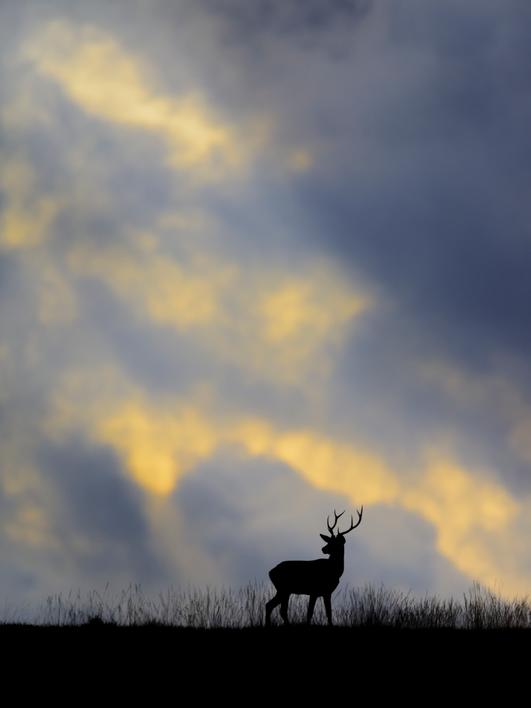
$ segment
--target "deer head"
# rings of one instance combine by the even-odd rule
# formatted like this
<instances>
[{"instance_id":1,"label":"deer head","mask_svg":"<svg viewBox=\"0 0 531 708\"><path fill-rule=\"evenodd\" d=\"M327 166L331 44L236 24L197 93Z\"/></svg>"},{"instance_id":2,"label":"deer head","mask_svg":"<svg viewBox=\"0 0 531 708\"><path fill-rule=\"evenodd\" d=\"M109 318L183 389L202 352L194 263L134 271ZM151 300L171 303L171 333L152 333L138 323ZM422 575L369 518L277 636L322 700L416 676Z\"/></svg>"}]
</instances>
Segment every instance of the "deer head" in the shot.
<instances>
[{"instance_id":1,"label":"deer head","mask_svg":"<svg viewBox=\"0 0 531 708\"><path fill-rule=\"evenodd\" d=\"M320 534L321 537L327 544L321 549L324 554L332 555L342 549L345 544L345 535L357 527L361 523L363 512L363 505L360 510L357 510L358 520L355 525L351 515L351 526L345 531L336 530L336 535L334 535L334 530L336 527L338 519L345 513L344 511L339 514L334 510L335 519L332 525L330 525L329 517L327 517L327 525L330 536Z\"/></svg>"}]
</instances>

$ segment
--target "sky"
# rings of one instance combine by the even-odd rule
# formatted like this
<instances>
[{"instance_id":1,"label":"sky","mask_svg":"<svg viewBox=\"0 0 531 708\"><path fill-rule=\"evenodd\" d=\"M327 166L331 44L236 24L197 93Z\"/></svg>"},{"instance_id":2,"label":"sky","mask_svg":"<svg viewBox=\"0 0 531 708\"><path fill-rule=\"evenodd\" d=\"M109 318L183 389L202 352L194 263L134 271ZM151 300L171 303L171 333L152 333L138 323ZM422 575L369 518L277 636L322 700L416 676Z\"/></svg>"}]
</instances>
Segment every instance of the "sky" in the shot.
<instances>
[{"instance_id":1,"label":"sky","mask_svg":"<svg viewBox=\"0 0 531 708\"><path fill-rule=\"evenodd\" d=\"M267 570L285 558L319 558L328 513L364 507L363 523L347 537L345 583L384 585L422 595L460 596L476 581L509 598L531 590L531 73L531 6L523 0L333 0L115 0L111 1L3 0L0 9L0 601L34 603L53 593L140 584L148 593L171 586L236 586L267 581Z\"/></svg>"}]
</instances>

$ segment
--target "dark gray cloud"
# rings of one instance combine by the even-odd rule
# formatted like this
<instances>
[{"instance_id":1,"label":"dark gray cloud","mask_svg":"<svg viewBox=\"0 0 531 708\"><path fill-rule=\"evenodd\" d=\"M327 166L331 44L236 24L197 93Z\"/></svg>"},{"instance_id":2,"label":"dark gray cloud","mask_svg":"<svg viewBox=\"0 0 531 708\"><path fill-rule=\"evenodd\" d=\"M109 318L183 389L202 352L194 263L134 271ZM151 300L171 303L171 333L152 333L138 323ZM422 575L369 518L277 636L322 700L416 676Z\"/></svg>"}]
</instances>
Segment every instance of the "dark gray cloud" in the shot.
<instances>
[{"instance_id":1,"label":"dark gray cloud","mask_svg":"<svg viewBox=\"0 0 531 708\"><path fill-rule=\"evenodd\" d=\"M38 464L57 501L57 515L52 521L58 537L66 540L65 549L80 573L89 578L112 581L117 577L130 577L131 581L141 583L147 587L169 581L163 563L158 556L145 515L142 494L127 478L114 454L105 448L90 447L81 439L73 439L59 445L43 444L38 449Z\"/></svg>"},{"instance_id":2,"label":"dark gray cloud","mask_svg":"<svg viewBox=\"0 0 531 708\"><path fill-rule=\"evenodd\" d=\"M338 25L356 20L366 14L371 6L371 0L334 0L325 4L316 0L300 3L295 0L260 0L251 4L241 0L222 0L218 3L214 0L207 0L200 5L206 11L213 14L226 30L227 38L240 43L244 37L248 43L258 36L267 36L282 37L291 42L297 42L305 38L324 36L331 28L338 29Z\"/></svg>"},{"instance_id":3,"label":"dark gray cloud","mask_svg":"<svg viewBox=\"0 0 531 708\"><path fill-rule=\"evenodd\" d=\"M488 2L483 13L477 4L446 7L443 23L432 4L404 3L393 10L396 38L389 54L406 62L408 51L415 52L416 65L396 76L386 74L366 89L376 97L362 115L361 126L353 103L349 122L343 115L342 134L330 137L332 143L352 146L339 164L333 151L333 165L305 183L299 194L307 218L308 229L326 250L349 260L355 268L370 274L395 301L401 318L421 329L424 350L438 350L475 369L492 366L494 357L505 352L526 358L529 352L528 273L531 257L529 230L530 205L527 196L530 173L531 139L527 127L530 117L529 78L521 68L528 63L529 47L523 40L522 28L531 26L531 13L519 3L510 3L496 13ZM346 71L340 72L342 90L355 96L355 74L349 83ZM427 66L412 87L410 83L423 59ZM360 160L356 147L364 142Z\"/></svg>"},{"instance_id":4,"label":"dark gray cloud","mask_svg":"<svg viewBox=\"0 0 531 708\"><path fill-rule=\"evenodd\" d=\"M319 543L318 530L323 524L323 509L328 497L329 506L332 506L332 496L318 493L285 465L266 459L245 459L229 456L219 457L201 466L191 475L185 478L176 493L175 502L180 510L188 533L214 559L221 560L229 577L234 577L238 583L244 583L249 576L267 581L267 571L284 557L296 556L315 552Z\"/></svg>"}]
</instances>

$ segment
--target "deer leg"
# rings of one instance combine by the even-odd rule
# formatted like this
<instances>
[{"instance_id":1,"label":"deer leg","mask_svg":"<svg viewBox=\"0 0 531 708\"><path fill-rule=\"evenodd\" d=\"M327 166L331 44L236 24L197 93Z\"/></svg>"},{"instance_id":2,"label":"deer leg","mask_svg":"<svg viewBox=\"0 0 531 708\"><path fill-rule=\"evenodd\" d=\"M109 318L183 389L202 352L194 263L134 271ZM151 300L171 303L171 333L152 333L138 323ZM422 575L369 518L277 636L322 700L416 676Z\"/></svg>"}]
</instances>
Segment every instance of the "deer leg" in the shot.
<instances>
[{"instance_id":1,"label":"deer leg","mask_svg":"<svg viewBox=\"0 0 531 708\"><path fill-rule=\"evenodd\" d=\"M325 594L324 596L323 594L323 599L325 607L328 623L330 626L333 624L332 620L331 599L331 594Z\"/></svg>"},{"instance_id":2,"label":"deer leg","mask_svg":"<svg viewBox=\"0 0 531 708\"><path fill-rule=\"evenodd\" d=\"M316 595L310 595L307 613L307 624L310 624L312 619L314 608L316 603L317 597Z\"/></svg>"},{"instance_id":3,"label":"deer leg","mask_svg":"<svg viewBox=\"0 0 531 708\"><path fill-rule=\"evenodd\" d=\"M280 613L283 620L285 624L289 624L288 613L288 606L290 595L289 593L282 596L281 600L281 604Z\"/></svg>"},{"instance_id":4,"label":"deer leg","mask_svg":"<svg viewBox=\"0 0 531 708\"><path fill-rule=\"evenodd\" d=\"M270 600L266 604L266 623L265 621L266 626L270 626L270 619L271 613L274 608L281 603L282 598L277 591L277 594Z\"/></svg>"}]
</instances>

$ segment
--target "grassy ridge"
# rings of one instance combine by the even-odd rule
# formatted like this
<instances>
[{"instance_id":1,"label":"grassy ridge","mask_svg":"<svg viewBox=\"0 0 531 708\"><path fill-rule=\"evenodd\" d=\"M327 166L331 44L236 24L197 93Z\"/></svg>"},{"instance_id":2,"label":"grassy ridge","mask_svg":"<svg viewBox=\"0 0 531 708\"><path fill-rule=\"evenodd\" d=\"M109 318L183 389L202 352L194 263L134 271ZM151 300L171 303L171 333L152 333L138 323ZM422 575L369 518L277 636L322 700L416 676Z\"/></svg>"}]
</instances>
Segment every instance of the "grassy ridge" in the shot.
<instances>
[{"instance_id":1,"label":"grassy ridge","mask_svg":"<svg viewBox=\"0 0 531 708\"><path fill-rule=\"evenodd\" d=\"M463 685L471 688L476 702L478 690L486 690L488 697L494 685L523 690L528 681L531 634L530 629L412 629L376 626L353 627L293 625L289 627L197 628L151 624L122 626L114 624L89 623L85 625L46 626L4 625L0 632L10 665L4 660L4 676L12 676L12 667L25 669L21 685L34 684L36 674L41 673L43 686L49 684L51 677L73 677L83 694L93 686L98 686L97 697L101 701L101 688L111 683L120 696L126 689L135 700L141 686L151 696L160 690L162 700L167 700L167 691L181 685L193 685L195 694L204 698L209 696L219 702L220 692L233 701L235 695L243 696L248 703L249 685L254 698L273 696L273 706L278 700L280 687L297 695L306 694L311 705L317 691L325 689L339 696L370 696L373 701L385 697L397 702L397 696L429 693L433 700L443 689L463 695Z\"/></svg>"},{"instance_id":2,"label":"grassy ridge","mask_svg":"<svg viewBox=\"0 0 531 708\"><path fill-rule=\"evenodd\" d=\"M194 589L180 590L171 588L155 597L147 596L138 585L116 594L108 588L103 593L91 592L84 596L80 593L50 596L42 607L24 612L13 610L0 619L4 627L27 624L48 627L79 627L88 624L93 627L145 627L203 629L245 629L262 628L265 602L271 595L270 588L256 583L252 583L240 589ZM403 592L383 587L343 588L333 597L333 615L336 628L373 628L411 630L514 630L531 628L531 604L527 598L508 600L475 583L460 601L429 596L419 598ZM290 620L295 625L304 623L308 598L292 596L289 611ZM314 625L326 624L322 604L318 603L314 617ZM280 622L278 615L274 613L274 621Z\"/></svg>"},{"instance_id":3,"label":"grassy ridge","mask_svg":"<svg viewBox=\"0 0 531 708\"><path fill-rule=\"evenodd\" d=\"M137 585L115 595L108 589L103 593L55 595L32 612L11 611L0 625L4 695L10 685L18 696L56 699L62 694L69 700L83 698L85 703L113 702L152 705L183 701L190 692L195 703L222 704L254 701L258 705L319 705L319 696L358 703L406 702L410 705L432 703L446 695L450 701L491 702L496 689L503 694L505 706L527 689L531 643L531 604L525 599L507 601L476 584L460 601L431 597L419 598L383 587L343 588L333 600L335 627L326 627L321 605L315 615L316 625L304 625L307 597L293 598L290 607L291 626L263 627L265 601L271 596L271 589L254 583L238 590L169 590L156 597L147 597Z\"/></svg>"},{"instance_id":4,"label":"grassy ridge","mask_svg":"<svg viewBox=\"0 0 531 708\"><path fill-rule=\"evenodd\" d=\"M238 590L169 590L155 598L148 597L135 585L115 595L111 592L52 596L42 607L36 609L31 624L28 613L11 613L0 626L0 640L4 650L3 677L25 692L35 690L42 701L43 686L57 691L57 686L75 685L72 697L92 695L94 703L115 694L122 703L128 695L136 704L141 693L149 698L149 705L182 696L180 686L192 687L195 698L214 702L257 699L273 705L278 702L280 687L295 696L299 706L304 695L313 706L317 691L323 689L361 701L367 696L372 702L417 696L422 705L444 691L463 697L466 689L476 705L482 690L490 701L494 685L502 686L507 701L511 689L522 691L527 680L531 641L531 604L525 599L507 601L476 585L459 601L433 597L419 598L383 587L343 588L332 603L336 626L327 627L321 606L315 615L316 625L304 625L307 597L293 598L290 607L291 626L263 627L264 606L271 593L270 588L252 584Z\"/></svg>"}]
</instances>

